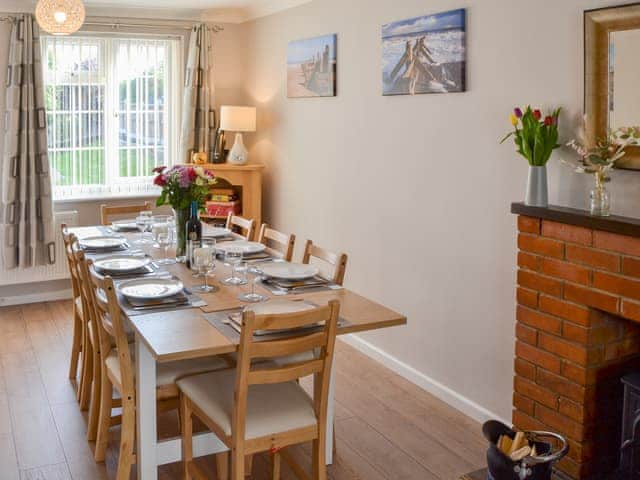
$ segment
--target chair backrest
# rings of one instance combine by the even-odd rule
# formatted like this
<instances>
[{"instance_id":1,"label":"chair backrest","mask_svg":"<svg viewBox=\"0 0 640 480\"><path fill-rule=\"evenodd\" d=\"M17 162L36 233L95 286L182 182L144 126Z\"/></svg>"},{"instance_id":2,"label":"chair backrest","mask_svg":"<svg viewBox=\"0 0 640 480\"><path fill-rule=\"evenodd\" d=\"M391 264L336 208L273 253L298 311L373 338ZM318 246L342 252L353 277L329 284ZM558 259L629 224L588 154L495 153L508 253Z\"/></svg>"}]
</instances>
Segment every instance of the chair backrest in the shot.
<instances>
[{"instance_id":1,"label":"chair backrest","mask_svg":"<svg viewBox=\"0 0 640 480\"><path fill-rule=\"evenodd\" d=\"M101 353L106 357L114 344L117 351L120 367L122 387L122 397L130 396L133 400L135 387L132 361L128 345L128 341L124 324L124 320L118 300L114 283L111 277L99 275L95 268L90 260L88 266L91 284L95 292L95 306L96 318L101 338Z\"/></svg>"},{"instance_id":2,"label":"chair backrest","mask_svg":"<svg viewBox=\"0 0 640 480\"><path fill-rule=\"evenodd\" d=\"M270 255L280 258L288 262L292 260L295 244L295 235L282 233L270 228L266 223L261 226L258 238L258 242L263 244L267 247L266 252Z\"/></svg>"},{"instance_id":3,"label":"chair backrest","mask_svg":"<svg viewBox=\"0 0 640 480\"><path fill-rule=\"evenodd\" d=\"M311 259L314 258L318 259L332 266L333 270L330 280L339 285L343 285L348 256L343 253L337 254L324 249L313 244L312 240L308 240L305 246L303 258L303 263L307 264L311 263Z\"/></svg>"},{"instance_id":4,"label":"chair backrest","mask_svg":"<svg viewBox=\"0 0 640 480\"><path fill-rule=\"evenodd\" d=\"M146 202L143 204L134 205L114 206L110 206L106 204L101 205L101 221L102 225L110 225L111 221L110 217L115 216L132 214L136 214L142 211L147 211L152 209L150 202Z\"/></svg>"},{"instance_id":5,"label":"chair backrest","mask_svg":"<svg viewBox=\"0 0 640 480\"><path fill-rule=\"evenodd\" d=\"M246 240L250 241L254 238L255 222L253 219L246 219L239 216L233 215L233 213L229 213L227 218L226 225L227 229L233 230L233 227L238 227L241 231Z\"/></svg>"},{"instance_id":6,"label":"chair backrest","mask_svg":"<svg viewBox=\"0 0 640 480\"><path fill-rule=\"evenodd\" d=\"M241 334L236 370L235 401L232 419L234 437L239 440L245 438L245 425L248 389L250 385L287 383L309 375L315 375L314 394L314 410L320 423L326 420L329 383L333 359L340 305L337 300L332 300L328 305L297 313L269 315L258 315L247 309L243 314ZM269 359L298 354L312 351L311 359L278 367L271 368L268 363L253 362L257 359ZM298 329L299 334L292 334L290 338L281 339L254 341L255 331L274 331L286 329ZM321 328L306 328L321 324Z\"/></svg>"},{"instance_id":7,"label":"chair backrest","mask_svg":"<svg viewBox=\"0 0 640 480\"><path fill-rule=\"evenodd\" d=\"M61 226L64 248L69 270L72 288L72 292L74 299L81 296L78 271L76 265L76 261L73 252L74 245L77 245L77 237L69 231L66 224L62 224Z\"/></svg>"},{"instance_id":8,"label":"chair backrest","mask_svg":"<svg viewBox=\"0 0 640 480\"><path fill-rule=\"evenodd\" d=\"M83 307L85 312L85 321L91 324L94 337L91 344L100 351L101 357L101 361L103 361L102 352L108 353L111 343L106 335L102 332L102 328L98 320L98 316L95 290L92 283L89 267L93 261L87 259L83 251L78 248L74 250L74 255L78 272L79 273L81 293L83 301ZM107 342L108 347L104 350L102 347L98 348L98 345L102 346L102 342Z\"/></svg>"}]
</instances>

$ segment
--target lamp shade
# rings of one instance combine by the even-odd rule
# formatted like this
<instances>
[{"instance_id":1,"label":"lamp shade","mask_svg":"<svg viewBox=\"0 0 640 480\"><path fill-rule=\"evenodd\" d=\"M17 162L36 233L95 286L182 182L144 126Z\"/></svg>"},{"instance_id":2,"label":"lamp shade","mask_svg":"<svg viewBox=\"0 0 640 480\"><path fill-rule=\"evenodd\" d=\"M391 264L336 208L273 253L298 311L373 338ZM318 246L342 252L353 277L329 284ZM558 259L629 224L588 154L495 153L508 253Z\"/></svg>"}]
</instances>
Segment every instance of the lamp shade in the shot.
<instances>
[{"instance_id":1,"label":"lamp shade","mask_svg":"<svg viewBox=\"0 0 640 480\"><path fill-rule=\"evenodd\" d=\"M78 31L84 22L85 18L85 8L82 0L39 0L36 6L35 13L36 19L40 27L47 32L54 35L69 35Z\"/></svg>"},{"instance_id":2,"label":"lamp shade","mask_svg":"<svg viewBox=\"0 0 640 480\"><path fill-rule=\"evenodd\" d=\"M256 107L232 106L222 106L220 113L220 129L224 131L239 132L256 132Z\"/></svg>"}]
</instances>

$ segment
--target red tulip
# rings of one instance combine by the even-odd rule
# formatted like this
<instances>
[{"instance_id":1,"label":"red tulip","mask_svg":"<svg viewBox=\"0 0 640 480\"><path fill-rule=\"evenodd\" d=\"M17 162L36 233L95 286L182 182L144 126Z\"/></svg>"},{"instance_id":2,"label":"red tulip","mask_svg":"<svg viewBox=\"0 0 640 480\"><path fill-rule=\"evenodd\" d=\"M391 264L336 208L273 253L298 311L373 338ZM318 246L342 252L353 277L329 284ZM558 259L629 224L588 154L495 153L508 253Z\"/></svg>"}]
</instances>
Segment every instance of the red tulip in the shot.
<instances>
[{"instance_id":1,"label":"red tulip","mask_svg":"<svg viewBox=\"0 0 640 480\"><path fill-rule=\"evenodd\" d=\"M550 116L546 116L548 117L545 117L544 123L546 126L550 126L553 125L553 118Z\"/></svg>"},{"instance_id":2,"label":"red tulip","mask_svg":"<svg viewBox=\"0 0 640 480\"><path fill-rule=\"evenodd\" d=\"M541 111L538 109L537 109L533 111L533 116L536 121L538 121L541 119L542 115Z\"/></svg>"},{"instance_id":3,"label":"red tulip","mask_svg":"<svg viewBox=\"0 0 640 480\"><path fill-rule=\"evenodd\" d=\"M165 169L167 167L163 166L158 166L153 169L153 173L162 173Z\"/></svg>"},{"instance_id":4,"label":"red tulip","mask_svg":"<svg viewBox=\"0 0 640 480\"><path fill-rule=\"evenodd\" d=\"M193 167L189 167L188 170L188 177L191 182L192 182L196 179L197 175L197 174L194 168Z\"/></svg>"}]
</instances>

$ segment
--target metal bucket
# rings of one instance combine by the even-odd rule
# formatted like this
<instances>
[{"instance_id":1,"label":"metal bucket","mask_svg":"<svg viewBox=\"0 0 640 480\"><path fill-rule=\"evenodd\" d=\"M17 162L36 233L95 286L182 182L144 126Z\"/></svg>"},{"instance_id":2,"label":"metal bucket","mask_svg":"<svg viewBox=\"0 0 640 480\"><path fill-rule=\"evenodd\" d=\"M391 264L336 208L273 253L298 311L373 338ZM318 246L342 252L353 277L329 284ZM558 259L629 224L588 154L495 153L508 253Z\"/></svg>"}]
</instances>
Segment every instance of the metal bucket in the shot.
<instances>
[{"instance_id":1,"label":"metal bucket","mask_svg":"<svg viewBox=\"0 0 640 480\"><path fill-rule=\"evenodd\" d=\"M538 455L534 457L528 456L516 463L511 458L503 453L497 446L498 439L504 434L514 439L516 432L499 421L488 421L483 426L483 434L490 444L487 454L487 459L489 474L489 480L551 480L553 464L563 458L569 451L567 440L560 435L551 432L535 431L523 432L530 443L535 444ZM554 450L553 445L549 440L556 440L560 446Z\"/></svg>"}]
</instances>

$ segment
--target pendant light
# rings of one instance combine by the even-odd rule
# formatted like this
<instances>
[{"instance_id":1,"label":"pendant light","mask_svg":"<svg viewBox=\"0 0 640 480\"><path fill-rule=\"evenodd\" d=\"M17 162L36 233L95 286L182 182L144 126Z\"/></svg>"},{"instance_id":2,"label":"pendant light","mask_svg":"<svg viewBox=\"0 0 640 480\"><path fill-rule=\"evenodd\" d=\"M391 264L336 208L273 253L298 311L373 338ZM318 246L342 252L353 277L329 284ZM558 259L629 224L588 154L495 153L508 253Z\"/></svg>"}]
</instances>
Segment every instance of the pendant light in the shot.
<instances>
[{"instance_id":1,"label":"pendant light","mask_svg":"<svg viewBox=\"0 0 640 480\"><path fill-rule=\"evenodd\" d=\"M82 0L39 0L36 6L35 13L36 19L41 28L48 33L55 35L69 35L78 31L82 25L85 19L85 8Z\"/></svg>"}]
</instances>

